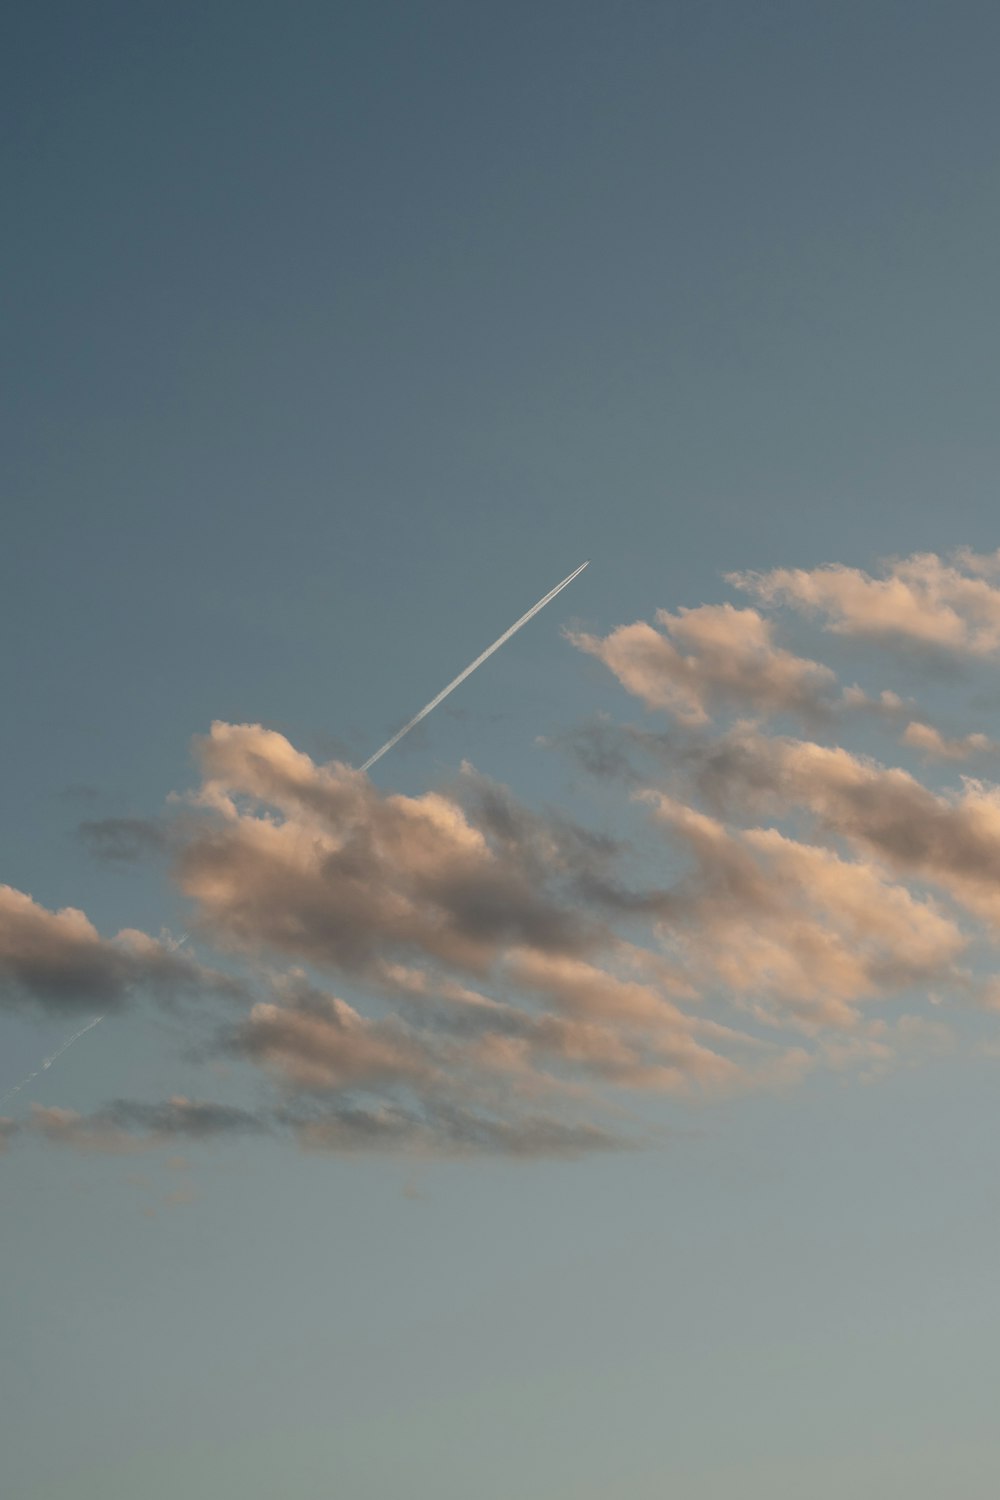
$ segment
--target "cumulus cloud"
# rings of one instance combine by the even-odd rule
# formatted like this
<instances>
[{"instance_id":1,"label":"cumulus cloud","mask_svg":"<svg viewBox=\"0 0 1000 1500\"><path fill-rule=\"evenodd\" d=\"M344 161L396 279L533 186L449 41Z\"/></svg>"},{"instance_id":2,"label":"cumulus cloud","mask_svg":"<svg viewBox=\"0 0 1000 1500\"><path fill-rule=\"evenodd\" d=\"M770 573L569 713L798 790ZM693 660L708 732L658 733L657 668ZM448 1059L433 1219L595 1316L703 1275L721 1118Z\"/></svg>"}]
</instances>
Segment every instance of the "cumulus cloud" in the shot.
<instances>
[{"instance_id":1,"label":"cumulus cloud","mask_svg":"<svg viewBox=\"0 0 1000 1500\"><path fill-rule=\"evenodd\" d=\"M177 877L184 892L195 903L203 928L221 942L246 951L264 948L353 975L376 974L388 958L420 956L483 975L510 944L558 952L584 952L601 943L601 923L565 895L581 862L570 869L567 839L550 836L543 842L527 819L497 834L495 806L479 822L450 795L436 791L416 797L379 794L365 776L341 765L316 766L278 734L253 726L216 725L200 749L207 776L198 800L215 817L186 841L177 858Z\"/></svg>"},{"instance_id":2,"label":"cumulus cloud","mask_svg":"<svg viewBox=\"0 0 1000 1500\"><path fill-rule=\"evenodd\" d=\"M451 787L413 797L379 793L366 777L340 764L319 765L261 726L216 724L199 748L203 780L174 839L177 876L207 937L253 960L257 999L219 1031L217 1047L270 1081L277 1101L252 1112L219 1104L117 1102L89 1114L37 1109L24 1133L85 1150L125 1151L177 1140L253 1133L293 1139L308 1149L564 1155L623 1145L624 1136L595 1122L616 1097L723 1093L789 1084L817 1067L884 1070L903 1049L903 1034L873 1022L871 1005L957 980L969 941L953 914L901 879L905 862L942 865L945 827L961 808L906 775L813 742L770 737L743 723L690 749L684 772L707 804L785 816L795 805L854 846L851 856L769 826L739 827L660 787L638 793L656 828L684 858L676 877L657 886L626 888L618 866L631 855L630 843L521 806L509 792L466 768ZM204 973L174 949L135 932L104 941L80 911L49 913L20 893L9 893L6 962L22 995L122 999L142 983L205 985ZM314 981L303 965L338 976L378 1000L373 1015ZM934 815L939 825L923 857L913 850L913 824Z\"/></svg>"},{"instance_id":3,"label":"cumulus cloud","mask_svg":"<svg viewBox=\"0 0 1000 1500\"><path fill-rule=\"evenodd\" d=\"M292 976L281 1002L274 1000L257 1002L245 1022L236 1027L229 1042L232 1050L270 1068L278 1078L300 1092L320 1092L402 1085L419 1092L434 1085L438 1064L429 1043L395 1015L381 1021L363 1017L352 1005L309 984L304 976Z\"/></svg>"},{"instance_id":4,"label":"cumulus cloud","mask_svg":"<svg viewBox=\"0 0 1000 1500\"><path fill-rule=\"evenodd\" d=\"M648 794L657 820L694 855L695 869L665 898L663 932L697 975L747 1002L762 1020L844 1029L858 1024L858 1002L885 998L915 985L929 985L949 977L968 942L957 923L929 899L920 899L871 861L843 858L829 849L792 840L775 828L730 829L717 820L660 792Z\"/></svg>"},{"instance_id":5,"label":"cumulus cloud","mask_svg":"<svg viewBox=\"0 0 1000 1500\"><path fill-rule=\"evenodd\" d=\"M980 732L971 732L961 736L947 737L932 725L918 721L910 721L901 736L902 743L919 751L929 761L962 761L984 754L994 754L1000 751L1000 744Z\"/></svg>"},{"instance_id":6,"label":"cumulus cloud","mask_svg":"<svg viewBox=\"0 0 1000 1500\"><path fill-rule=\"evenodd\" d=\"M573 644L606 664L626 689L652 708L666 709L685 724L707 724L716 704L761 714L791 713L809 718L828 714L843 701L834 672L823 664L796 655L775 643L772 624L756 610L724 604L681 609L676 615L662 609L655 614L659 630L644 621L620 626L604 637L581 633L568 633Z\"/></svg>"},{"instance_id":7,"label":"cumulus cloud","mask_svg":"<svg viewBox=\"0 0 1000 1500\"><path fill-rule=\"evenodd\" d=\"M607 1148L619 1138L593 1123L602 1090L681 1091L730 1086L741 1070L724 1049L740 1047L740 1037L685 1013L669 995L692 992L665 960L624 940L609 924L601 902L615 906L609 868L622 850L620 842L577 826L562 815L528 812L509 793L467 768L452 788L411 797L379 794L366 777L342 765L317 766L272 730L217 724L199 749L204 776L193 802L200 816L184 818L175 833L177 879L195 907L201 933L253 961L258 998L243 1019L220 1033L225 1050L267 1075L285 1102L266 1122L309 1145L476 1149L525 1155ZM19 968L22 987L79 997L87 957L96 972L86 994L121 1000L146 977L196 978L192 960L134 932L107 943L80 912L51 914L23 898ZM197 1114L172 1106L113 1105L88 1116L41 1114L31 1128L51 1140L93 1150L123 1150L209 1124L204 1105ZM311 982L301 964L331 972L392 1004L391 1013L373 1016ZM40 953L67 955L47 981L38 969ZM25 937L29 914L41 933L33 947ZM296 965L284 976L269 967L282 958ZM219 1131L239 1123L222 1114Z\"/></svg>"},{"instance_id":8,"label":"cumulus cloud","mask_svg":"<svg viewBox=\"0 0 1000 1500\"><path fill-rule=\"evenodd\" d=\"M693 1086L726 1086L736 1081L739 1064L697 1038L702 1034L738 1044L744 1039L704 1024L697 1015L686 1013L663 993L663 987L620 976L574 957L523 951L512 954L510 969L520 988L539 994L557 1013L543 1016L533 1027L529 1038L538 1049L557 1052L617 1082L634 1087L684 1092ZM676 987L678 979L671 973L667 979ZM685 986L689 999L695 993Z\"/></svg>"},{"instance_id":9,"label":"cumulus cloud","mask_svg":"<svg viewBox=\"0 0 1000 1500\"><path fill-rule=\"evenodd\" d=\"M932 552L887 561L877 578L858 568L833 564L811 569L780 568L765 572L738 572L727 575L727 581L768 605L784 603L818 616L831 631L843 635L979 657L993 656L1000 648L1000 587L990 580L1000 576L1000 553L982 555L960 548L948 563Z\"/></svg>"},{"instance_id":10,"label":"cumulus cloud","mask_svg":"<svg viewBox=\"0 0 1000 1500\"><path fill-rule=\"evenodd\" d=\"M890 688L873 697L781 643L762 609L727 604L661 612L603 635L572 635L651 710L666 711L674 723L618 729L607 719L573 738L577 759L592 772L615 780L632 796L609 831L527 805L466 765L444 784L410 795L380 791L365 774L337 761L319 765L284 736L255 724L216 723L196 745L199 786L155 820L105 819L81 826L81 835L102 859L127 860L164 850L196 931L242 967L244 980L224 980L175 945L129 929L103 938L80 909L48 910L12 887L0 888L0 1002L55 1012L111 1012L145 992L156 998L195 993L203 1002L212 1042L253 1105L123 1099L85 1113L37 1106L26 1121L0 1121L0 1139L39 1139L89 1152L162 1148L177 1142L260 1136L312 1150L566 1158L644 1140L655 1096L710 1098L752 1088L790 1088L821 1068L870 1080L958 1044L937 1002L997 1006L997 987L981 970L1000 923L1000 788L965 777L957 787L933 790L914 774L839 743L866 715L867 734L890 732L923 757L947 764L997 748L980 730L948 738ZM1000 558L963 553L891 563L880 578L839 567L733 576L762 606L790 602L838 632L985 657L1000 645ZM812 739L765 732L763 721L792 714ZM601 786L602 813L622 787Z\"/></svg>"},{"instance_id":11,"label":"cumulus cloud","mask_svg":"<svg viewBox=\"0 0 1000 1500\"><path fill-rule=\"evenodd\" d=\"M618 1088L676 1092L728 1086L739 1081L740 1066L708 1044L708 1040L739 1046L738 1034L685 1015L649 985L620 979L590 964L526 950L512 955L506 971L520 997L536 995L541 1006L486 1001L381 1018L365 1017L345 1001L312 985L303 974L286 976L271 1000L255 1005L246 1021L233 1028L223 1041L226 1049L267 1069L290 1098L375 1095L398 1110L416 1101L424 1118L438 1118L445 1104L470 1120L488 1110L510 1119L529 1101L548 1100L550 1109L596 1102L589 1085L608 1084Z\"/></svg>"},{"instance_id":12,"label":"cumulus cloud","mask_svg":"<svg viewBox=\"0 0 1000 1500\"><path fill-rule=\"evenodd\" d=\"M419 965L435 966L435 993L468 1006L468 985L439 975L448 970L521 994L529 992L564 1016L520 1023L521 1041L534 1052L582 1044L582 1032L572 1034L565 1021L612 1021L620 1036L606 1035L603 1044L624 1071L621 1029L641 1027L645 1033L634 1058L636 1075L659 1068L659 1077L724 1077L731 1069L691 1040L692 1023L669 998L670 993L692 996L691 986L664 961L629 947L609 927L603 906L620 911L621 895L607 869L617 845L562 820L531 815L502 790L469 773L464 779L465 807L452 795L382 796L359 774L342 767L316 767L269 730L218 725L203 750L207 775L200 799L218 820L189 843L179 858L179 879L198 906L204 926L221 940L258 948L261 943L343 975L418 996L427 990ZM324 1018L330 1046L377 1051L385 1067L403 1067L402 1036L385 1028L362 1034L344 1009ZM513 1035L512 1007L502 1017L476 994L476 1025ZM289 1016L263 1010L268 1025L288 1031ZM318 1020L314 1010L293 1021L311 1033ZM427 1066L407 1042L406 1067ZM638 961L648 972L644 983L627 972Z\"/></svg>"},{"instance_id":13,"label":"cumulus cloud","mask_svg":"<svg viewBox=\"0 0 1000 1500\"><path fill-rule=\"evenodd\" d=\"M232 988L230 983L175 949L135 929L123 929L113 940L103 939L82 911L71 907L52 912L12 886L0 886L0 1008L31 1006L55 1013L76 1014L120 1009L141 990L148 989L161 996L185 990L201 991L207 988Z\"/></svg>"},{"instance_id":14,"label":"cumulus cloud","mask_svg":"<svg viewBox=\"0 0 1000 1500\"><path fill-rule=\"evenodd\" d=\"M1000 787L965 777L959 790L933 792L905 769L884 766L872 758L845 749L781 737L767 737L746 726L739 726L703 751L697 777L702 793L718 806L784 815L794 808L804 808L824 831L847 839L852 845L877 857L898 874L929 881L978 916L993 924L1000 922Z\"/></svg>"}]
</instances>

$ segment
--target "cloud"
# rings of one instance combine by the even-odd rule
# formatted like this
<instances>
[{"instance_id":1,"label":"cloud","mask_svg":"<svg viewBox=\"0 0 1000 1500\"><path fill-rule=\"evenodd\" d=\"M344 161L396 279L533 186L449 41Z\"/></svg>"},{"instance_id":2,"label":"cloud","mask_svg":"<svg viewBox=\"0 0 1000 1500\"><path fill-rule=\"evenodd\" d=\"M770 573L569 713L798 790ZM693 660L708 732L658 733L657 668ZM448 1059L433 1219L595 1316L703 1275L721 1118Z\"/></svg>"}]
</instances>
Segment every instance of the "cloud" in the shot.
<instances>
[{"instance_id":1,"label":"cloud","mask_svg":"<svg viewBox=\"0 0 1000 1500\"><path fill-rule=\"evenodd\" d=\"M755 609L722 604L680 610L676 615L661 609L655 614L660 630L642 621L619 627L604 637L572 632L567 637L579 648L605 663L627 690L651 707L667 710L683 723L699 726L708 722L716 704L761 714L791 713L808 718L828 715L844 702L833 671L821 663L797 656L774 643L772 624Z\"/></svg>"},{"instance_id":2,"label":"cloud","mask_svg":"<svg viewBox=\"0 0 1000 1500\"><path fill-rule=\"evenodd\" d=\"M479 825L454 797L434 791L418 797L380 796L365 776L342 765L316 766L280 736L257 726L216 725L201 750L206 776L198 801L215 819L187 839L177 857L177 876L183 892L195 902L203 928L227 946L252 952L265 947L296 959L356 975L375 972L388 958L418 955L482 975L512 943L557 952L586 951L601 941L599 922L559 893L570 882L565 839L551 838L542 864L539 841L512 825L498 837L495 806Z\"/></svg>"},{"instance_id":3,"label":"cloud","mask_svg":"<svg viewBox=\"0 0 1000 1500\"><path fill-rule=\"evenodd\" d=\"M968 942L957 923L929 899L920 899L869 860L846 859L826 848L794 841L775 828L734 829L660 792L647 794L658 822L694 856L695 868L664 900L663 933L695 974L749 1004L761 1020L845 1029L857 1025L859 1002L885 998L913 986L928 986L950 977Z\"/></svg>"},{"instance_id":4,"label":"cloud","mask_svg":"<svg viewBox=\"0 0 1000 1500\"><path fill-rule=\"evenodd\" d=\"M953 1029L946 1024L907 1014L891 1022L879 1019L871 1021L862 1034L825 1038L820 1045L824 1064L835 1072L852 1071L865 1083L875 1082L901 1066L914 1067L930 1059L950 1054L956 1047L956 1038Z\"/></svg>"},{"instance_id":5,"label":"cloud","mask_svg":"<svg viewBox=\"0 0 1000 1500\"><path fill-rule=\"evenodd\" d=\"M532 811L467 766L450 787L414 796L379 793L366 777L340 764L317 765L274 730L218 724L198 747L203 781L171 834L178 882L193 902L202 934L245 956L253 967L252 1004L217 1032L217 1049L270 1083L273 1101L252 1111L212 1103L117 1101L89 1114L36 1109L26 1133L84 1150L127 1151L178 1140L254 1134L293 1139L306 1149L557 1155L620 1147L630 1135L598 1125L600 1113L652 1093L715 1095L790 1085L817 1067L884 1070L903 1049L904 1034L875 1028L870 1006L922 989L960 982L969 936L943 906L905 884L893 844L919 815L953 819L957 807L906 775L812 742L768 737L747 724L689 744L679 777L709 802L784 817L796 805L855 846L851 856L771 826L739 827L660 787L636 794L683 862L669 882L627 889L619 867L634 855L629 841L579 827L564 815ZM141 984L207 986L205 975L188 956L137 932L104 941L80 911L49 913L19 893L9 893L18 939L5 949L21 995L122 999ZM332 974L375 998L375 1015L317 983L309 969Z\"/></svg>"},{"instance_id":6,"label":"cloud","mask_svg":"<svg viewBox=\"0 0 1000 1500\"><path fill-rule=\"evenodd\" d=\"M465 1007L462 1024L481 1033L474 1062L481 1078L502 1058L573 1060L605 1075L663 1084L728 1078L733 1066L693 1040L693 1023L669 999L670 991L691 995L690 986L652 953L640 957L654 980L640 983L626 972L637 956L608 926L607 911L619 915L623 900L610 872L622 845L556 818L529 813L502 789L467 770L458 793L381 797L366 779L343 767L315 767L274 733L251 726L216 726L203 752L207 780L198 798L216 820L204 834L195 834L179 856L179 880L199 907L201 923L218 939L252 950L262 945L349 978L425 999L428 991ZM365 1027L339 1000L332 1009L310 1003L290 1011L265 1003L243 1041L287 1056L295 1036L298 1072L364 1067L416 1078L436 1066L458 1074L469 1058L420 1048L391 1023ZM526 1014L523 1004L501 1007L476 994L470 1016L467 977L554 1005L561 1016Z\"/></svg>"},{"instance_id":7,"label":"cloud","mask_svg":"<svg viewBox=\"0 0 1000 1500\"><path fill-rule=\"evenodd\" d=\"M898 874L932 882L973 913L993 924L1000 922L1000 788L966 777L960 790L935 793L901 768L892 768L846 749L786 738L768 738L745 726L737 726L728 736L703 749L696 777L703 793L717 806L786 815L795 807L807 809L820 828L877 857Z\"/></svg>"},{"instance_id":8,"label":"cloud","mask_svg":"<svg viewBox=\"0 0 1000 1500\"><path fill-rule=\"evenodd\" d=\"M921 752L926 759L933 761L963 761L982 754L995 753L1000 749L1000 744L980 732L973 732L957 737L947 738L934 726L918 721L910 721L901 736L902 743Z\"/></svg>"},{"instance_id":9,"label":"cloud","mask_svg":"<svg viewBox=\"0 0 1000 1500\"><path fill-rule=\"evenodd\" d=\"M167 847L167 830L159 820L132 818L108 818L100 820L85 820L78 824L78 834L88 849L96 858L113 863L135 862L154 854L162 853Z\"/></svg>"},{"instance_id":10,"label":"cloud","mask_svg":"<svg viewBox=\"0 0 1000 1500\"><path fill-rule=\"evenodd\" d=\"M22 1137L38 1136L49 1143L91 1154L128 1154L151 1149L170 1149L179 1137L189 1141L260 1135L294 1139L304 1150L340 1153L406 1153L431 1156L495 1155L517 1158L574 1158L596 1151L619 1151L632 1144L625 1137L587 1122L570 1123L544 1114L493 1116L444 1105L423 1112L386 1103L365 1106L339 1101L309 1109L250 1112L228 1106L175 1098L160 1104L120 1101L87 1115L72 1110L34 1105L27 1123L14 1127ZM0 1142L5 1142L4 1122L0 1124Z\"/></svg>"},{"instance_id":11,"label":"cloud","mask_svg":"<svg viewBox=\"0 0 1000 1500\"><path fill-rule=\"evenodd\" d=\"M261 1116L235 1107L212 1103L192 1101L182 1096L176 1096L162 1104L118 1100L86 1116L72 1109L32 1105L27 1130L52 1142L89 1152L126 1153L152 1146L170 1145L179 1138L194 1141L224 1136L265 1133L269 1127Z\"/></svg>"},{"instance_id":12,"label":"cloud","mask_svg":"<svg viewBox=\"0 0 1000 1500\"><path fill-rule=\"evenodd\" d=\"M231 982L197 964L193 959L134 929L124 929L113 940L103 939L82 911L69 907L53 912L35 902L30 896L9 886L0 886L0 1008L31 1005L54 1013L77 1014L120 1009L143 988L162 996L185 990L200 992L211 987L232 988Z\"/></svg>"},{"instance_id":13,"label":"cloud","mask_svg":"<svg viewBox=\"0 0 1000 1500\"><path fill-rule=\"evenodd\" d=\"M228 980L170 942L127 929L106 939L76 907L52 912L12 887L0 887L0 1003L92 1016L149 996L195 995L213 1038L198 1056L235 1082L241 1102L116 1100L89 1112L35 1107L26 1121L0 1121L0 1141L35 1138L85 1151L177 1150L177 1142L256 1137L337 1152L565 1157L647 1143L657 1095L680 1101L795 1086L820 1069L869 1080L959 1045L940 1008L997 1007L998 984L983 976L1000 924L1000 788L967 777L948 791L833 740L859 728L900 734L907 748L944 763L996 748L982 731L946 736L893 691L843 690L830 666L787 649L760 608L707 604L570 640L608 666L625 688L673 723L619 729L606 718L567 741L581 763L610 783L597 789L605 828L586 827L559 809L534 809L466 764L441 785L411 795L380 791L365 774L337 760L320 765L274 729L217 722L195 746L200 782L160 819L105 819L81 824L81 836L100 858L121 862L164 850L200 941L226 953L245 977ZM734 576L764 604L795 603L836 632L984 657L1000 644L1000 559L959 552L947 563L928 555L890 564L881 578L844 568ZM803 738L764 732L762 720L793 714Z\"/></svg>"},{"instance_id":14,"label":"cloud","mask_svg":"<svg viewBox=\"0 0 1000 1500\"><path fill-rule=\"evenodd\" d=\"M587 1122L570 1123L544 1115L530 1115L514 1118L476 1114L460 1109L443 1107L423 1116L390 1105L367 1109L336 1108L294 1125L297 1142L307 1150L342 1152L403 1152L420 1156L500 1156L523 1160L555 1158L572 1159L598 1152L620 1151L635 1143L625 1137Z\"/></svg>"},{"instance_id":15,"label":"cloud","mask_svg":"<svg viewBox=\"0 0 1000 1500\"><path fill-rule=\"evenodd\" d=\"M1000 650L1000 588L989 580L1000 576L1000 552L984 555L960 548L947 563L931 552L885 562L881 577L874 577L860 569L834 564L806 570L780 568L765 572L738 572L727 575L727 581L768 605L784 603L818 616L833 633L962 655L988 657Z\"/></svg>"},{"instance_id":16,"label":"cloud","mask_svg":"<svg viewBox=\"0 0 1000 1500\"><path fill-rule=\"evenodd\" d=\"M684 1012L655 986L619 976L577 958L525 951L512 955L511 971L520 988L536 992L558 1012L540 1017L527 1036L538 1051L550 1050L624 1087L676 1092L698 1087L729 1087L741 1072L737 1062L697 1040L702 1027L699 1018ZM743 1039L730 1032L724 1040L738 1045Z\"/></svg>"},{"instance_id":17,"label":"cloud","mask_svg":"<svg viewBox=\"0 0 1000 1500\"><path fill-rule=\"evenodd\" d=\"M320 1092L401 1085L420 1091L434 1083L438 1065L427 1042L394 1016L382 1021L367 1019L348 1003L311 986L304 976L291 976L281 1001L258 1002L247 1019L234 1030L230 1043L232 1050L270 1068L285 1084L298 1090Z\"/></svg>"},{"instance_id":18,"label":"cloud","mask_svg":"<svg viewBox=\"0 0 1000 1500\"><path fill-rule=\"evenodd\" d=\"M547 1099L551 1120L579 1127L579 1106L596 1107L591 1084L607 1084L617 1088L682 1092L694 1087L729 1087L741 1072L737 1064L694 1039L700 1022L681 1013L649 987L618 980L594 967L527 953L509 969L521 992L533 992L556 1005L554 1011L493 1002L411 1016L365 1017L346 1002L313 986L303 974L285 977L272 1001L255 1005L248 1018L223 1037L224 1048L265 1068L290 1100L369 1096L393 1107L393 1119L416 1103L422 1119L442 1120L442 1111L458 1112L467 1122L485 1115L510 1121L520 1117L526 1105Z\"/></svg>"},{"instance_id":19,"label":"cloud","mask_svg":"<svg viewBox=\"0 0 1000 1500\"><path fill-rule=\"evenodd\" d=\"M270 1078L284 1103L253 1118L255 1127L331 1148L405 1143L406 1149L487 1150L519 1155L566 1154L620 1144L619 1136L594 1125L603 1090L679 1091L731 1087L741 1070L725 1048L740 1049L743 1039L686 1014L669 996L691 992L665 961L625 941L610 927L601 903L618 910L613 868L625 845L556 814L530 813L505 790L466 767L452 789L411 797L379 794L366 777L342 765L317 766L276 733L256 726L216 725L200 749L204 775L193 801L199 815L184 815L173 832L178 882L194 904L202 933L245 956L255 968L256 1004L220 1033L220 1047ZM203 982L190 958L135 932L104 941L81 912L49 914L22 896L18 979L31 993L120 1001L144 980ZM173 1101L169 1107L116 1103L85 1117L60 1111L35 1115L32 1130L53 1141L93 1150L124 1150L212 1127L214 1116ZM304 963L340 976L393 1004L390 1014L373 1016L310 981ZM243 1117L219 1116L218 1133L251 1126ZM277 957L297 966L283 975L260 965ZM34 946L24 939L29 917L40 931ZM94 976L81 987L88 960Z\"/></svg>"}]
</instances>

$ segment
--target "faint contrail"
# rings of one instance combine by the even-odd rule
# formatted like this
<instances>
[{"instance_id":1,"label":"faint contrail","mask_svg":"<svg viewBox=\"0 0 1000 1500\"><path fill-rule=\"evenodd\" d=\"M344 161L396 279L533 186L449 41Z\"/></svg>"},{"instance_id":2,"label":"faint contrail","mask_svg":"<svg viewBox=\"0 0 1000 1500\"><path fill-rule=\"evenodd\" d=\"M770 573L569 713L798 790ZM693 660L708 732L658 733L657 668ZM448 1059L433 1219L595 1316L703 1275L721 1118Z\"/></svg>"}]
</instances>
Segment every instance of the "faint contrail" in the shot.
<instances>
[{"instance_id":1,"label":"faint contrail","mask_svg":"<svg viewBox=\"0 0 1000 1500\"><path fill-rule=\"evenodd\" d=\"M458 686L558 594L574 580L590 563L585 562L551 590L473 661L359 768L366 772L449 695Z\"/></svg>"},{"instance_id":2,"label":"faint contrail","mask_svg":"<svg viewBox=\"0 0 1000 1500\"><path fill-rule=\"evenodd\" d=\"M49 1069L63 1054L70 1047L105 1018L103 1014L93 1018L71 1036L51 1055L43 1059L39 1067L5 1092L0 1098L0 1104L20 1092L26 1085L39 1076L41 1072ZM163 940L163 945L173 952L177 951L189 938L186 932L178 939L170 937Z\"/></svg>"},{"instance_id":3,"label":"faint contrail","mask_svg":"<svg viewBox=\"0 0 1000 1500\"><path fill-rule=\"evenodd\" d=\"M103 1020L105 1016L101 1015L91 1019L85 1025L72 1035L52 1054L41 1062L40 1067L25 1077L17 1084L6 1091L0 1098L0 1105L19 1091L34 1079L39 1076L40 1072L49 1069L59 1057L88 1031L92 1029Z\"/></svg>"}]
</instances>

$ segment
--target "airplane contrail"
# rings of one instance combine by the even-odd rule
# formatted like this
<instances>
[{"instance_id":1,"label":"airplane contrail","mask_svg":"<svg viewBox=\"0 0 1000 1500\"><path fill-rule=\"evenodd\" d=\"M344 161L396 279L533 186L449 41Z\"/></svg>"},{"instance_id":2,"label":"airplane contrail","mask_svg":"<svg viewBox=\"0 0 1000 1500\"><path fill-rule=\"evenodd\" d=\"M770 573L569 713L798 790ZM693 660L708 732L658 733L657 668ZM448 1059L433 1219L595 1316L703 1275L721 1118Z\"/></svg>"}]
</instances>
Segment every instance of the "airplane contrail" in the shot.
<instances>
[{"instance_id":1,"label":"airplane contrail","mask_svg":"<svg viewBox=\"0 0 1000 1500\"><path fill-rule=\"evenodd\" d=\"M551 590L473 661L378 750L365 761L360 770L366 772L449 695L457 687L578 576L590 563L585 562Z\"/></svg>"},{"instance_id":2,"label":"airplane contrail","mask_svg":"<svg viewBox=\"0 0 1000 1500\"><path fill-rule=\"evenodd\" d=\"M0 1105L16 1094L29 1083L39 1076L40 1072L50 1068L66 1050L103 1020L105 1016L101 1015L90 1019L85 1025L72 1035L52 1054L44 1059L38 1068L4 1093L0 1098Z\"/></svg>"},{"instance_id":3,"label":"airplane contrail","mask_svg":"<svg viewBox=\"0 0 1000 1500\"><path fill-rule=\"evenodd\" d=\"M72 1035L51 1055L43 1059L38 1069L30 1073L18 1083L7 1090L0 1098L0 1105L18 1093L29 1083L39 1076L41 1072L47 1070L77 1041L105 1018L103 1014L92 1018L82 1027ZM171 937L163 940L163 945L173 952L177 951L189 938L186 932L178 939Z\"/></svg>"}]
</instances>

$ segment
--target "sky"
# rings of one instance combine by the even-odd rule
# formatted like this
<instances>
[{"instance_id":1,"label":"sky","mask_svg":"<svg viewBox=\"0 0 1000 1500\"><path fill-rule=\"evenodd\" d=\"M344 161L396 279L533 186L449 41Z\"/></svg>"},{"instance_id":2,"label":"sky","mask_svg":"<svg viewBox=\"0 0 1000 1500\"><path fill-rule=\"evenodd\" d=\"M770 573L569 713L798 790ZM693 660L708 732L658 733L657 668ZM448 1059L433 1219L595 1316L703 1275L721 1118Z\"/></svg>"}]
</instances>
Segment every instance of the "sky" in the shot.
<instances>
[{"instance_id":1,"label":"sky","mask_svg":"<svg viewBox=\"0 0 1000 1500\"><path fill-rule=\"evenodd\" d=\"M981 2L663 0L67 5L8 6L0 50L5 221L0 829L0 1446L4 1500L326 1499L765 1500L996 1495L999 1205L994 1191L1000 1057L1000 529L997 524L998 8ZM586 559L590 566L366 774L357 768L510 624Z\"/></svg>"}]
</instances>

